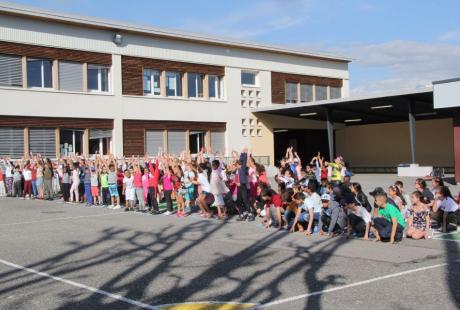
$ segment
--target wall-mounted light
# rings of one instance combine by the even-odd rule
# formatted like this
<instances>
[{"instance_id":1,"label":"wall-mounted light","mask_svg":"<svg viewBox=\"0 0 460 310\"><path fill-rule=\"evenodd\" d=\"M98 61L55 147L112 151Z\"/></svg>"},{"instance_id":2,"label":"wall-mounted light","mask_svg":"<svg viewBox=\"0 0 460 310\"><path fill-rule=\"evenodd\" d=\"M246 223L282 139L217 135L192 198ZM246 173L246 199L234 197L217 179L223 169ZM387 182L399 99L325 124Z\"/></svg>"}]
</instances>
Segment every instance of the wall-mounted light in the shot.
<instances>
[{"instance_id":1,"label":"wall-mounted light","mask_svg":"<svg viewBox=\"0 0 460 310\"><path fill-rule=\"evenodd\" d=\"M113 37L113 41L116 45L120 46L123 42L123 35L120 33L115 33Z\"/></svg>"},{"instance_id":2,"label":"wall-mounted light","mask_svg":"<svg viewBox=\"0 0 460 310\"><path fill-rule=\"evenodd\" d=\"M310 113L304 113L298 115L300 116L312 116L317 115L317 112L312 112Z\"/></svg>"},{"instance_id":3,"label":"wall-mounted light","mask_svg":"<svg viewBox=\"0 0 460 310\"><path fill-rule=\"evenodd\" d=\"M391 108L394 106L392 105L383 105L381 106L372 106L371 109L373 110L382 109L386 109Z\"/></svg>"},{"instance_id":4,"label":"wall-mounted light","mask_svg":"<svg viewBox=\"0 0 460 310\"><path fill-rule=\"evenodd\" d=\"M350 119L344 120L345 123L360 122L363 120L360 118L356 118L358 119Z\"/></svg>"}]
</instances>

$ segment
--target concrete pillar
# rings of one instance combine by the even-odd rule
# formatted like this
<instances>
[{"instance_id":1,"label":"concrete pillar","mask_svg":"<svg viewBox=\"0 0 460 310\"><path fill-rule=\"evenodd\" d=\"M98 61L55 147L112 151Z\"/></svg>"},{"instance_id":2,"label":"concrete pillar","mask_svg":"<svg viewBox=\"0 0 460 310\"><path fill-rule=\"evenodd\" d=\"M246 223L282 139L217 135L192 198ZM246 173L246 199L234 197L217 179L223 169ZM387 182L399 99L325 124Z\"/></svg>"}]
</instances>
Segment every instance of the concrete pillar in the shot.
<instances>
[{"instance_id":1,"label":"concrete pillar","mask_svg":"<svg viewBox=\"0 0 460 310\"><path fill-rule=\"evenodd\" d=\"M61 155L60 152L60 128L56 128L55 131L55 140L56 158L59 159Z\"/></svg>"},{"instance_id":2,"label":"concrete pillar","mask_svg":"<svg viewBox=\"0 0 460 310\"><path fill-rule=\"evenodd\" d=\"M454 154L455 174L455 178L456 182L460 182L460 113L456 112L454 115L453 121L454 141Z\"/></svg>"},{"instance_id":3,"label":"concrete pillar","mask_svg":"<svg viewBox=\"0 0 460 310\"><path fill-rule=\"evenodd\" d=\"M331 115L331 111L330 109L326 109L326 113L327 121L326 120L327 126L328 141L329 151L329 159L332 163L334 159L334 129Z\"/></svg>"},{"instance_id":4,"label":"concrete pillar","mask_svg":"<svg viewBox=\"0 0 460 310\"><path fill-rule=\"evenodd\" d=\"M117 118L115 119L114 120L114 127L112 133L112 152L117 158L121 158L124 154L123 149L123 121L121 118Z\"/></svg>"},{"instance_id":5,"label":"concrete pillar","mask_svg":"<svg viewBox=\"0 0 460 310\"><path fill-rule=\"evenodd\" d=\"M24 142L23 140L24 146L24 156L25 158L29 158L30 151L29 146L29 129L30 128L26 127L24 129Z\"/></svg>"},{"instance_id":6,"label":"concrete pillar","mask_svg":"<svg viewBox=\"0 0 460 310\"><path fill-rule=\"evenodd\" d=\"M408 105L408 109L409 113L408 112L409 122L410 137L411 157L411 163L414 164L416 163L416 122L414 114L413 103L409 101Z\"/></svg>"},{"instance_id":7,"label":"concrete pillar","mask_svg":"<svg viewBox=\"0 0 460 310\"><path fill-rule=\"evenodd\" d=\"M121 158L124 154L123 143L123 117L122 94L122 72L121 55L113 54L112 57L112 64L111 71L112 87L111 91L115 96L114 104L114 108L117 112L117 116L113 119L112 144L112 152L117 158Z\"/></svg>"},{"instance_id":8,"label":"concrete pillar","mask_svg":"<svg viewBox=\"0 0 460 310\"><path fill-rule=\"evenodd\" d=\"M83 133L83 155L86 157L90 156L89 155L89 130L90 129L86 128Z\"/></svg>"}]
</instances>

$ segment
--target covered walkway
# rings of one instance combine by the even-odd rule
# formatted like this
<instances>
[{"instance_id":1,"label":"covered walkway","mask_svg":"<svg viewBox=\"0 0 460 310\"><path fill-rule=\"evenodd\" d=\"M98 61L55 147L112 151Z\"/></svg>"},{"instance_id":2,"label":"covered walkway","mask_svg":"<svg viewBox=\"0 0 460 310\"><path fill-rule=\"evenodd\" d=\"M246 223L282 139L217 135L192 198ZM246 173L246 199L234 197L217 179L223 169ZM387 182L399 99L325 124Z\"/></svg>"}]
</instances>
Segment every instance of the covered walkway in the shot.
<instances>
[{"instance_id":1,"label":"covered walkway","mask_svg":"<svg viewBox=\"0 0 460 310\"><path fill-rule=\"evenodd\" d=\"M433 102L433 87L427 87L411 91L403 91L389 92L365 96L359 96L296 104L274 105L253 110L254 114L268 114L321 121L326 122L327 134L330 159L339 154L343 155L347 143L356 144L351 138L362 139L367 144L360 147L365 148L381 148L383 152L394 152L398 148L410 151L410 157L400 156L402 161L394 164L395 169L398 164L419 163L420 158L418 152L422 153L427 148L434 147L438 148L438 145L420 143L424 137L417 138L417 127L423 123L423 136L430 136L436 133L437 127L441 126L444 130L438 130L445 143L445 148L438 151L446 154L445 167L450 168L454 166L453 161L454 156L453 125L452 121L456 116L456 112L453 108L443 109L435 109ZM369 145L370 140L363 139L365 132L374 134L373 145ZM396 135L399 140L398 145L391 145L391 138L387 135ZM354 162L352 166L365 166L365 163ZM352 136L343 133L348 129L349 133L353 132ZM402 138L407 135L407 141ZM434 121L432 123L422 121Z\"/></svg>"}]
</instances>

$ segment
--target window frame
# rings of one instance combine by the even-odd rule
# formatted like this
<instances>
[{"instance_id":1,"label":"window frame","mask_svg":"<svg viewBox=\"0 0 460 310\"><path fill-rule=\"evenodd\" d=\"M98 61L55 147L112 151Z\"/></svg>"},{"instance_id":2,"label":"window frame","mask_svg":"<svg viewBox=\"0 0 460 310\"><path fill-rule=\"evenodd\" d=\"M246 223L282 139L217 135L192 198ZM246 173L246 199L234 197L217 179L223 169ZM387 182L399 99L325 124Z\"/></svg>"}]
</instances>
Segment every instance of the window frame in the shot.
<instances>
[{"instance_id":1,"label":"window frame","mask_svg":"<svg viewBox=\"0 0 460 310\"><path fill-rule=\"evenodd\" d=\"M27 57L26 60L27 83L27 88L32 89L53 89L53 61L52 59ZM29 77L30 77L29 66L29 61L40 61L40 78L41 86L30 86ZM48 61L50 64L50 71L51 85L47 87L45 87L45 74L44 61Z\"/></svg>"},{"instance_id":2,"label":"window frame","mask_svg":"<svg viewBox=\"0 0 460 310\"><path fill-rule=\"evenodd\" d=\"M111 70L110 66L104 65L91 64L87 64L87 68L86 72L87 78L87 92L94 93L110 93L111 87L110 79L111 75ZM89 75L88 73L91 68L91 70L95 69L96 67L97 69L98 74L97 75L98 89L90 89L89 84ZM102 90L102 72L103 68L107 70L107 90Z\"/></svg>"},{"instance_id":3,"label":"window frame","mask_svg":"<svg viewBox=\"0 0 460 310\"><path fill-rule=\"evenodd\" d=\"M202 99L204 98L204 90L205 78L205 74L197 72L188 72L187 75L187 95L189 98ZM190 87L190 82L194 82L194 86L195 96L191 96L190 93L191 88ZM201 96L199 96L199 77L201 77ZM192 76L193 77L194 77L193 81L191 81Z\"/></svg>"},{"instance_id":4,"label":"window frame","mask_svg":"<svg viewBox=\"0 0 460 310\"><path fill-rule=\"evenodd\" d=\"M84 92L84 81L85 79L83 70L84 64L85 63L75 61L61 60L59 60L57 64L57 72L58 90L62 92L75 92L80 93ZM61 71L62 65L63 63L68 64L77 64L82 67L78 68L81 70L81 81L79 81L81 84L79 90L75 90L63 89L62 86L62 76Z\"/></svg>"},{"instance_id":5,"label":"window frame","mask_svg":"<svg viewBox=\"0 0 460 310\"><path fill-rule=\"evenodd\" d=\"M328 89L329 87L329 99L338 99L342 98L342 87L329 86ZM338 95L340 96L337 97L333 96L333 91L336 90L338 91Z\"/></svg>"},{"instance_id":6,"label":"window frame","mask_svg":"<svg viewBox=\"0 0 460 310\"><path fill-rule=\"evenodd\" d=\"M14 84L10 82L12 81L14 76L10 75L8 75L8 80L11 84L4 84L0 82L0 87L5 87L22 88L24 84L24 75L22 61L22 56L18 55L16 55L6 54L0 53L0 57L15 59L18 63L18 76L20 80L18 84ZM9 73L13 72L10 69Z\"/></svg>"},{"instance_id":7,"label":"window frame","mask_svg":"<svg viewBox=\"0 0 460 310\"><path fill-rule=\"evenodd\" d=\"M328 98L328 86L326 85L315 85L315 97L314 95L315 101L320 101L329 99ZM321 99L318 98L318 87L323 88L324 88L324 90L325 98Z\"/></svg>"},{"instance_id":8,"label":"window frame","mask_svg":"<svg viewBox=\"0 0 460 310\"><path fill-rule=\"evenodd\" d=\"M314 89L313 84L301 83L300 84L300 99L299 97L300 103L314 102ZM302 91L302 86L306 86L310 87L311 91L311 96L310 100L303 100L302 97L303 92Z\"/></svg>"},{"instance_id":9,"label":"window frame","mask_svg":"<svg viewBox=\"0 0 460 310\"><path fill-rule=\"evenodd\" d=\"M299 83L294 82L290 82L286 81L285 84L285 103L288 104L294 104L299 102L298 90L299 84ZM289 99L288 97L288 85L294 85L295 87L295 100L293 99ZM290 92L289 92L290 95L292 93Z\"/></svg>"},{"instance_id":10,"label":"window frame","mask_svg":"<svg viewBox=\"0 0 460 310\"><path fill-rule=\"evenodd\" d=\"M144 68L143 71L143 95L145 96L149 96L156 97L161 96L161 70L156 69ZM144 78L146 75L146 71L149 71L149 79L150 89L150 93L146 93L145 91L145 87L144 82L145 82ZM154 85L155 79L155 74L153 73L158 73L158 93L155 93L155 89Z\"/></svg>"},{"instance_id":11,"label":"window frame","mask_svg":"<svg viewBox=\"0 0 460 310\"><path fill-rule=\"evenodd\" d=\"M241 73L241 85L245 87L258 87L259 85L258 76L259 72L255 71L246 70L242 70ZM243 74L253 74L254 76L254 84L249 84L243 83Z\"/></svg>"},{"instance_id":12,"label":"window frame","mask_svg":"<svg viewBox=\"0 0 460 310\"><path fill-rule=\"evenodd\" d=\"M165 95L166 97L177 98L182 98L183 96L183 91L182 86L183 88L182 81L183 73L179 71L165 71ZM169 82L168 73L174 73L176 81L175 84L175 94L173 95L168 95L168 90ZM178 90L180 90L180 94L178 94ZM180 83L180 87L178 87L178 84Z\"/></svg>"},{"instance_id":13,"label":"window frame","mask_svg":"<svg viewBox=\"0 0 460 310\"><path fill-rule=\"evenodd\" d=\"M217 100L222 100L224 99L223 88L223 76L215 75L208 75L208 96L210 99ZM211 78L214 78L214 83L215 94L217 94L217 96L212 96L210 95L211 85Z\"/></svg>"}]
</instances>

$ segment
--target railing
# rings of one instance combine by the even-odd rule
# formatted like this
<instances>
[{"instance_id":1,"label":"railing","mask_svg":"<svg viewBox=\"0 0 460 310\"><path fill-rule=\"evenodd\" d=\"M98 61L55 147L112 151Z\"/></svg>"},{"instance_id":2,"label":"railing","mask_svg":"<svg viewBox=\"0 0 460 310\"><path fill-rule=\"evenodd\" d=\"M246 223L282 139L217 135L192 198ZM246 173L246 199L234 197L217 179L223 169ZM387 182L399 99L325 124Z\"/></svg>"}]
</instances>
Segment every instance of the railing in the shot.
<instances>
[{"instance_id":1,"label":"railing","mask_svg":"<svg viewBox=\"0 0 460 310\"><path fill-rule=\"evenodd\" d=\"M397 172L397 167L394 166L390 167L354 167L352 166L348 168L355 174L359 173L366 174L366 173L371 174L396 174ZM452 167L441 167L443 168L445 173L448 174L453 174L456 170Z\"/></svg>"},{"instance_id":2,"label":"railing","mask_svg":"<svg viewBox=\"0 0 460 310\"><path fill-rule=\"evenodd\" d=\"M266 166L270 165L270 156L252 156L256 162L262 165ZM229 164L233 159L233 157L225 157L224 160L226 164Z\"/></svg>"}]
</instances>

